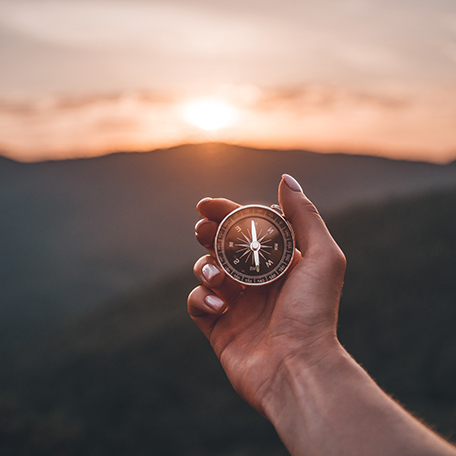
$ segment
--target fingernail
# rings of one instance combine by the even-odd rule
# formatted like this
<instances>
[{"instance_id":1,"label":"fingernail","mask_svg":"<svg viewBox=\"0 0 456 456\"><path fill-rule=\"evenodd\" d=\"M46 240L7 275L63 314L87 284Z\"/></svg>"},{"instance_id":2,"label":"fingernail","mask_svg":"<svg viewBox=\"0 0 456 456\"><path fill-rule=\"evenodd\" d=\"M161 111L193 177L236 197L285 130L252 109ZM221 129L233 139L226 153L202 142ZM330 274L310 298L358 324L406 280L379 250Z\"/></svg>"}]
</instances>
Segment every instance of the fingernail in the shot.
<instances>
[{"instance_id":1,"label":"fingernail","mask_svg":"<svg viewBox=\"0 0 456 456\"><path fill-rule=\"evenodd\" d=\"M197 203L196 207L197 207L202 203L207 202L205 201L209 201L213 198L207 197L206 197L202 199Z\"/></svg>"},{"instance_id":2,"label":"fingernail","mask_svg":"<svg viewBox=\"0 0 456 456\"><path fill-rule=\"evenodd\" d=\"M282 177L282 178L288 187L293 191L300 192L302 193L303 192L301 187L299 183L291 176L287 174L283 174Z\"/></svg>"},{"instance_id":3,"label":"fingernail","mask_svg":"<svg viewBox=\"0 0 456 456\"><path fill-rule=\"evenodd\" d=\"M194 230L195 228L195 234L198 231L201 226L202 225L206 223L211 223L206 219L200 219L196 224Z\"/></svg>"},{"instance_id":4,"label":"fingernail","mask_svg":"<svg viewBox=\"0 0 456 456\"><path fill-rule=\"evenodd\" d=\"M205 264L202 269L202 273L204 277L207 281L209 281L215 276L220 273L220 270L215 266L211 264Z\"/></svg>"},{"instance_id":5,"label":"fingernail","mask_svg":"<svg viewBox=\"0 0 456 456\"><path fill-rule=\"evenodd\" d=\"M224 305L224 301L217 296L215 295L206 295L205 300L206 304L212 308L217 311L220 311Z\"/></svg>"}]
</instances>

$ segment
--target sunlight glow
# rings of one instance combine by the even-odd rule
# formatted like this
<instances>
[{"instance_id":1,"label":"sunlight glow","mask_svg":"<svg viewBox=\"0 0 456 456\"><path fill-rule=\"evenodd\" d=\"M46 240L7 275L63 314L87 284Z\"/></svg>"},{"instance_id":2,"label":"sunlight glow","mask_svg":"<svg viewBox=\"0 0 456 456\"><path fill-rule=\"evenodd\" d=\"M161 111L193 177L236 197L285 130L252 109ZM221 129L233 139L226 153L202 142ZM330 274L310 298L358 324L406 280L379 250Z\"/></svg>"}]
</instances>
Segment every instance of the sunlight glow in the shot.
<instances>
[{"instance_id":1,"label":"sunlight glow","mask_svg":"<svg viewBox=\"0 0 456 456\"><path fill-rule=\"evenodd\" d=\"M237 115L237 111L234 107L223 101L215 99L198 99L190 102L183 106L182 110L185 121L204 130L211 131L226 127L233 123Z\"/></svg>"}]
</instances>

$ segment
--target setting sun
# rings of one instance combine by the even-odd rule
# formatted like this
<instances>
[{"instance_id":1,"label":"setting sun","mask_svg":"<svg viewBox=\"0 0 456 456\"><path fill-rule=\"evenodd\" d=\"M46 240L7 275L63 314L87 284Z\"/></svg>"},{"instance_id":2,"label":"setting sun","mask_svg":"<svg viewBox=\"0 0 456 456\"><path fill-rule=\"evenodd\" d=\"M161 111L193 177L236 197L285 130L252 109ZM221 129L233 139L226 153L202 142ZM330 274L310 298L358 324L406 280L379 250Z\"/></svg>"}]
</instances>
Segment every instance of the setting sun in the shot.
<instances>
[{"instance_id":1,"label":"setting sun","mask_svg":"<svg viewBox=\"0 0 456 456\"><path fill-rule=\"evenodd\" d=\"M211 131L228 126L235 120L236 114L236 110L234 107L223 101L215 99L199 99L187 103L183 108L183 118L190 124L196 126L204 130Z\"/></svg>"}]
</instances>

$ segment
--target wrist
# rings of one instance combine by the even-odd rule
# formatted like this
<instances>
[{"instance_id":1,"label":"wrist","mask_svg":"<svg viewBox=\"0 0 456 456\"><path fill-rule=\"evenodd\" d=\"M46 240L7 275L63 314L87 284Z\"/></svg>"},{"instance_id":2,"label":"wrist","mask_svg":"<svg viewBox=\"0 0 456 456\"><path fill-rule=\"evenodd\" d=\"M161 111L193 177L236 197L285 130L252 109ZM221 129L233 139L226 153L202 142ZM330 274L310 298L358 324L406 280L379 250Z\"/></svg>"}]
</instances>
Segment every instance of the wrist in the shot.
<instances>
[{"instance_id":1,"label":"wrist","mask_svg":"<svg viewBox=\"0 0 456 456\"><path fill-rule=\"evenodd\" d=\"M302 454L299 450L295 451L293 446L305 438L302 423L309 422L315 414L315 408L320 407L319 400L325 401L324 395L336 375L344 375L348 365L354 362L335 336L320 343L317 350L304 350L300 353L284 358L282 364L268 393L263 402L263 413L271 422L291 454ZM303 444L299 446L301 450L307 446Z\"/></svg>"},{"instance_id":2,"label":"wrist","mask_svg":"<svg viewBox=\"0 0 456 456\"><path fill-rule=\"evenodd\" d=\"M284 403L287 398L294 403L296 399L299 400L307 383L334 372L343 361L349 356L338 340L335 336L330 336L320 341L310 348L306 347L289 350L282 360L267 395L263 399L263 409L265 414L270 421L274 423L276 416L280 416L280 411L286 404Z\"/></svg>"}]
</instances>

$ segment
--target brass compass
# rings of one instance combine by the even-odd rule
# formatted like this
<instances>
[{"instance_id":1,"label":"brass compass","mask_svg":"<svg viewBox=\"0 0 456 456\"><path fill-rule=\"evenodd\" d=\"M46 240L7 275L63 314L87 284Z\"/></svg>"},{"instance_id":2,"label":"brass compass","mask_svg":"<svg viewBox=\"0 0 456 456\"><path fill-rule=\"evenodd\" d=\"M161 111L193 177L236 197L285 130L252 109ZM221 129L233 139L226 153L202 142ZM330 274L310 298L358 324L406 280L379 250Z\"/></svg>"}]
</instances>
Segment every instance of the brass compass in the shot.
<instances>
[{"instance_id":1,"label":"brass compass","mask_svg":"<svg viewBox=\"0 0 456 456\"><path fill-rule=\"evenodd\" d=\"M219 264L226 274L235 280L246 285L263 285L275 281L285 273L292 262L295 248L294 234L291 227L280 211L279 206L246 205L233 211L225 217L219 225L215 239L215 253Z\"/></svg>"}]
</instances>

